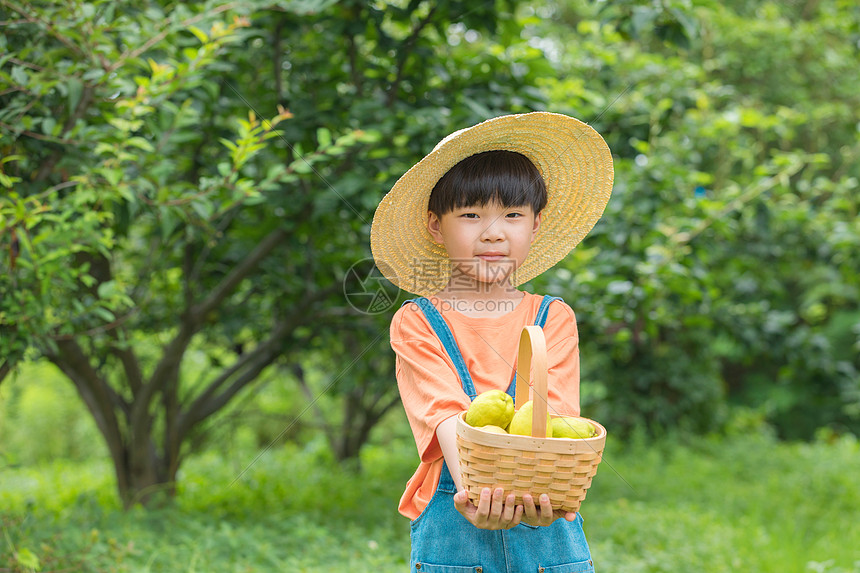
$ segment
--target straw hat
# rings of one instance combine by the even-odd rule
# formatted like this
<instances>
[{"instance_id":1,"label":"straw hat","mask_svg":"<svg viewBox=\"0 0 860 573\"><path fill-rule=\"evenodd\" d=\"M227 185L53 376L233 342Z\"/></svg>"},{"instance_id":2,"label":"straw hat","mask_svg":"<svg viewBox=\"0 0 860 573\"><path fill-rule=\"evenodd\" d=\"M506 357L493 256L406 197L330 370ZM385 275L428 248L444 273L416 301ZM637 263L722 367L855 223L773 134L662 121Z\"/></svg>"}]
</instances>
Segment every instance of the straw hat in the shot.
<instances>
[{"instance_id":1,"label":"straw hat","mask_svg":"<svg viewBox=\"0 0 860 573\"><path fill-rule=\"evenodd\" d=\"M550 268L566 256L585 236L600 218L609 199L613 180L613 164L610 150L600 135L588 125L569 116L544 111L493 118L448 136L398 180L376 209L371 231L371 247L376 266L387 279L405 291L423 296L435 294L444 289L450 278L451 267L445 247L434 241L427 228L429 197L438 180L452 167L469 156L490 150L506 150L518 152L530 159L543 176L547 190L547 204L542 213L541 224L528 256L511 278L513 285L518 286Z\"/></svg>"}]
</instances>

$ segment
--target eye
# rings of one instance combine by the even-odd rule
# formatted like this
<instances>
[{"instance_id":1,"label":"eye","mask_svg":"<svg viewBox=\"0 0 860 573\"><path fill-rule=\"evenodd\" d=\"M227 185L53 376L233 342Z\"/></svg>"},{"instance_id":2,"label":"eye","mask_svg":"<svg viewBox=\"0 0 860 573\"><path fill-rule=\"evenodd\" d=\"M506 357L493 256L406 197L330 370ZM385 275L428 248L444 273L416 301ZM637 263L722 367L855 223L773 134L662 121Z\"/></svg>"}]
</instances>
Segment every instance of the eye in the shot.
<instances>
[{"instance_id":1,"label":"eye","mask_svg":"<svg viewBox=\"0 0 860 573\"><path fill-rule=\"evenodd\" d=\"M524 214L520 212L510 212L506 214L507 219L508 218L518 218L524 216Z\"/></svg>"},{"instance_id":2,"label":"eye","mask_svg":"<svg viewBox=\"0 0 860 573\"><path fill-rule=\"evenodd\" d=\"M471 212L467 212L460 215L461 217L471 219L477 219L479 214Z\"/></svg>"}]
</instances>

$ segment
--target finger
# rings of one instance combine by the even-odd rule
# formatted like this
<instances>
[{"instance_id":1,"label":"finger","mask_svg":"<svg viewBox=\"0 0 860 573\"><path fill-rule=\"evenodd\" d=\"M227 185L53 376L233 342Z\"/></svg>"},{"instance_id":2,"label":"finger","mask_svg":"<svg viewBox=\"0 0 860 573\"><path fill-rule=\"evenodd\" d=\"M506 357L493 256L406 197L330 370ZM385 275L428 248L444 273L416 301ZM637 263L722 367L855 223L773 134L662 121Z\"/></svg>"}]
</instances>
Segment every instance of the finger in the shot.
<instances>
[{"instance_id":1,"label":"finger","mask_svg":"<svg viewBox=\"0 0 860 573\"><path fill-rule=\"evenodd\" d=\"M476 517L482 521L485 521L490 512L491 502L491 493L489 488L483 488L481 492L477 508Z\"/></svg>"},{"instance_id":2,"label":"finger","mask_svg":"<svg viewBox=\"0 0 860 573\"><path fill-rule=\"evenodd\" d=\"M522 520L524 509L523 505L517 505L514 513L514 517L511 523L511 527L518 525Z\"/></svg>"},{"instance_id":3,"label":"finger","mask_svg":"<svg viewBox=\"0 0 860 573\"><path fill-rule=\"evenodd\" d=\"M564 517L567 521L571 522L575 521L576 517L576 512L565 512Z\"/></svg>"},{"instance_id":4,"label":"finger","mask_svg":"<svg viewBox=\"0 0 860 573\"><path fill-rule=\"evenodd\" d=\"M539 499L540 501L540 507L541 521L545 523L552 523L554 520L554 513L549 496L546 494L542 494Z\"/></svg>"},{"instance_id":5,"label":"finger","mask_svg":"<svg viewBox=\"0 0 860 573\"><path fill-rule=\"evenodd\" d=\"M513 520L517 507L514 502L515 501L515 497L513 493L510 493L507 497L505 501L504 512L502 517L504 522L509 523Z\"/></svg>"},{"instance_id":6,"label":"finger","mask_svg":"<svg viewBox=\"0 0 860 573\"><path fill-rule=\"evenodd\" d=\"M531 520L535 520L538 516L538 512L531 494L526 493L523 497L523 502L524 514L527 519Z\"/></svg>"},{"instance_id":7,"label":"finger","mask_svg":"<svg viewBox=\"0 0 860 573\"><path fill-rule=\"evenodd\" d=\"M453 500L456 508L460 513L464 513L468 502L468 496L465 490L463 490L455 493Z\"/></svg>"},{"instance_id":8,"label":"finger","mask_svg":"<svg viewBox=\"0 0 860 573\"><path fill-rule=\"evenodd\" d=\"M543 492L540 497L540 515L542 522L553 518L552 504L549 500L549 496Z\"/></svg>"},{"instance_id":9,"label":"finger","mask_svg":"<svg viewBox=\"0 0 860 573\"><path fill-rule=\"evenodd\" d=\"M493 495L489 518L494 522L498 522L503 512L504 507L503 500L504 491L500 488L496 488L493 493Z\"/></svg>"}]
</instances>

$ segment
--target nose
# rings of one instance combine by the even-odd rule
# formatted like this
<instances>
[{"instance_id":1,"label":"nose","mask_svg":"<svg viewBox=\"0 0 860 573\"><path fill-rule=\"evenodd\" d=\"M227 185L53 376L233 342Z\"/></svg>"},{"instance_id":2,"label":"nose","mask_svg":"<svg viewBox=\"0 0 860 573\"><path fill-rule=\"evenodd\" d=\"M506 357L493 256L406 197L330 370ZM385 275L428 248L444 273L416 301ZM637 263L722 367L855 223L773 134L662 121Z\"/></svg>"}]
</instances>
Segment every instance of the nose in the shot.
<instances>
[{"instance_id":1,"label":"nose","mask_svg":"<svg viewBox=\"0 0 860 573\"><path fill-rule=\"evenodd\" d=\"M502 227L498 219L492 219L489 223L483 230L481 236L481 240L484 242L498 242L504 240L504 235L502 231Z\"/></svg>"}]
</instances>

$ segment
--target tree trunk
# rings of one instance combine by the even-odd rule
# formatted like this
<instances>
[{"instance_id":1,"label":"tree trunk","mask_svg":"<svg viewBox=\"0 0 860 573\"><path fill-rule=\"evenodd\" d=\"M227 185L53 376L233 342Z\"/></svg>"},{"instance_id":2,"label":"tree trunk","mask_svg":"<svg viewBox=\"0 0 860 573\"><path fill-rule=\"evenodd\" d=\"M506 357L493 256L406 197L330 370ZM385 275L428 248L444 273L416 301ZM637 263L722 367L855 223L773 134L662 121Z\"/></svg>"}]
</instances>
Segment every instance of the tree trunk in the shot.
<instances>
[{"instance_id":1,"label":"tree trunk","mask_svg":"<svg viewBox=\"0 0 860 573\"><path fill-rule=\"evenodd\" d=\"M121 459L113 458L119 493L123 506L127 509L137 504L149 507L162 504L169 499L173 498L176 492L176 475L179 465L179 459L170 459L158 455L156 448L150 437L140 436L133 446L126 448Z\"/></svg>"},{"instance_id":2,"label":"tree trunk","mask_svg":"<svg viewBox=\"0 0 860 573\"><path fill-rule=\"evenodd\" d=\"M347 393L344 397L344 418L340 427L326 428L337 461L342 463L352 460L357 460L362 446L369 440L371 431L387 412L400 402L399 394L391 395L384 392L377 393L368 398L365 394L365 388L357 388ZM385 398L389 398L385 403L379 404Z\"/></svg>"},{"instance_id":3,"label":"tree trunk","mask_svg":"<svg viewBox=\"0 0 860 573\"><path fill-rule=\"evenodd\" d=\"M135 504L150 505L157 500L172 497L175 493L175 479L179 464L178 454L181 436L170 436L164 449L165 455L160 455L151 431L153 423L139 424L136 428L131 422L132 409L129 403L114 391L99 371L93 368L83 350L75 340L57 340L57 352L46 355L72 381L79 395L89 411L105 441L114 466L119 497L124 507L129 508ZM168 414L177 417L176 411Z\"/></svg>"}]
</instances>

